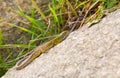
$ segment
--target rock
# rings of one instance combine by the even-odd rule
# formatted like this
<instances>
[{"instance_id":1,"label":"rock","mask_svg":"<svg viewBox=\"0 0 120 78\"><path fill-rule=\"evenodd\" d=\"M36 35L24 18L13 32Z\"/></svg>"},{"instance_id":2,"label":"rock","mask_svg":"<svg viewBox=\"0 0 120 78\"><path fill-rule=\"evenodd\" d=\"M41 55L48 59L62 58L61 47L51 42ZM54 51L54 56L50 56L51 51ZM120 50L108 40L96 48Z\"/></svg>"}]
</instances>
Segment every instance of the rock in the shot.
<instances>
[{"instance_id":1,"label":"rock","mask_svg":"<svg viewBox=\"0 0 120 78\"><path fill-rule=\"evenodd\" d=\"M28 66L21 70L15 70L15 67L11 68L2 78L120 78L120 17L120 10L118 10L110 14L102 20L102 21L95 25L90 28L86 27L88 26L88 24L84 27L83 28L73 32L69 35L67 39L62 42L58 45L51 49L46 53L43 54L37 58L30 64Z\"/></svg>"}]
</instances>

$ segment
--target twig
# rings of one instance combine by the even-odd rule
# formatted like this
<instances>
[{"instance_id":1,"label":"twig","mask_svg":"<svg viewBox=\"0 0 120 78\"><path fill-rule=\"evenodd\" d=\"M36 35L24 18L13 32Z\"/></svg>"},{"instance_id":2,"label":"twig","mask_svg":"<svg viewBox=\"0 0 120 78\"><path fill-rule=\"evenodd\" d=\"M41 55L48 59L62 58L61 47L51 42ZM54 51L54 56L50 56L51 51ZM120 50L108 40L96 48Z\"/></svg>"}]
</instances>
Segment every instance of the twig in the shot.
<instances>
[{"instance_id":1,"label":"twig","mask_svg":"<svg viewBox=\"0 0 120 78\"><path fill-rule=\"evenodd\" d=\"M89 12L99 1L100 0L98 0L93 4L91 6L87 11L84 17L83 16L83 20L82 20L80 25L79 28L81 28L84 23L87 16Z\"/></svg>"}]
</instances>

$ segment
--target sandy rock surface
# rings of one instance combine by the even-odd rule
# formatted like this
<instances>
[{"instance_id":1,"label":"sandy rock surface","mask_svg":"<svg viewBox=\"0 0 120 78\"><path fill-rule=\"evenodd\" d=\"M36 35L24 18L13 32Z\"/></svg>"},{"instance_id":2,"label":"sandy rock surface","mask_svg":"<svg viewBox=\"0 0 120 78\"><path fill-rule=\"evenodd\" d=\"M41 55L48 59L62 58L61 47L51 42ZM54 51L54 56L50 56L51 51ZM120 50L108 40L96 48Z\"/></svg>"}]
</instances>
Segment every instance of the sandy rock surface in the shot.
<instances>
[{"instance_id":1,"label":"sandy rock surface","mask_svg":"<svg viewBox=\"0 0 120 78\"><path fill-rule=\"evenodd\" d=\"M43 54L22 70L15 70L15 67L11 68L2 78L120 78L120 17L120 10L118 10L110 14L106 17L99 23L95 25L90 28L86 28L88 27L86 26L83 28L71 33L68 37L68 38L58 45L51 49L46 53Z\"/></svg>"}]
</instances>

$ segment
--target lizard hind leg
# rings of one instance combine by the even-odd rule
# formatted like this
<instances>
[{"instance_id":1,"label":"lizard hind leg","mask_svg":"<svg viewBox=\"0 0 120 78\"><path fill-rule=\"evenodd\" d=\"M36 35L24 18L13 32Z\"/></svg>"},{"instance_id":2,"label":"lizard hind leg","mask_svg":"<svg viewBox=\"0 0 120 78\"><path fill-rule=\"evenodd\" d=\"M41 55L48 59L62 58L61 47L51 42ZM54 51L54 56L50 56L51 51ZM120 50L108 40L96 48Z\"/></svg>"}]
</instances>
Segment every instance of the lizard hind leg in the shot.
<instances>
[{"instance_id":1,"label":"lizard hind leg","mask_svg":"<svg viewBox=\"0 0 120 78\"><path fill-rule=\"evenodd\" d=\"M21 59L16 65L16 70L19 70L25 67L33 61L37 56L34 57L34 53L28 57ZM27 58L27 59L26 60L26 58Z\"/></svg>"}]
</instances>

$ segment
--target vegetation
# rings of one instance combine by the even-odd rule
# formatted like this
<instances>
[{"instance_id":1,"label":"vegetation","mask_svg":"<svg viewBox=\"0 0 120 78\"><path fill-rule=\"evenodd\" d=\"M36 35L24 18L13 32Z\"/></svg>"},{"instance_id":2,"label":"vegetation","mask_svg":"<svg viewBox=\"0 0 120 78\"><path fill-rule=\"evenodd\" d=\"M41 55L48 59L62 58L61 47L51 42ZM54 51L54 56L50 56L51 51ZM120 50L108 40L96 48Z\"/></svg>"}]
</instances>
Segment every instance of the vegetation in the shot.
<instances>
[{"instance_id":1,"label":"vegetation","mask_svg":"<svg viewBox=\"0 0 120 78\"><path fill-rule=\"evenodd\" d=\"M119 0L73 0L52 0L52 2L48 5L49 9L44 12L43 13L39 7L38 7L37 3L33 0L31 0L33 5L34 5L34 8L31 8L30 13L29 15L25 13L19 5L17 6L19 10L14 10L15 12L23 17L29 21L29 25L28 23L29 28L28 29L23 27L24 26L17 26L17 25L12 23L8 23L8 25L16 27L21 30L22 30L27 33L30 37L31 38L28 44L20 44L19 42L19 38L17 44L8 44L4 42L3 43L3 38L1 30L0 33L0 48L4 48L7 49L7 53L8 57L3 57L1 52L0 55L0 76L1 76L11 67L16 64L17 59L27 52L26 49L27 48L28 50L33 48L37 46L36 43L37 42L43 42L47 41L47 40L52 38L54 35L58 34L63 31L66 30L72 31L82 27L85 23L95 20L99 20L100 19L104 16L107 9L112 9L115 5L117 6L119 2ZM13 55L10 50L11 49L8 49L13 47L22 47L23 49L17 54ZM1 18L0 21L2 20ZM8 60L9 59L11 60Z\"/></svg>"}]
</instances>

